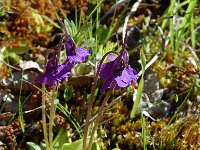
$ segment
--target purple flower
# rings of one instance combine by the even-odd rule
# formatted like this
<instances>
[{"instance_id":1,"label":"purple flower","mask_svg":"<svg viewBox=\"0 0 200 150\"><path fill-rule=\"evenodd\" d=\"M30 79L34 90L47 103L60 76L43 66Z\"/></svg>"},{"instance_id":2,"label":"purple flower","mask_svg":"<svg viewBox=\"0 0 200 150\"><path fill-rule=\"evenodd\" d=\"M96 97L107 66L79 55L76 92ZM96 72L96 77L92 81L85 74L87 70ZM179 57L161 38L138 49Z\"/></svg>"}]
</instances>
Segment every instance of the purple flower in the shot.
<instances>
[{"instance_id":1,"label":"purple flower","mask_svg":"<svg viewBox=\"0 0 200 150\"><path fill-rule=\"evenodd\" d=\"M105 82L101 88L101 93L105 92L105 90L110 88L113 82L116 81L116 83L115 90L126 87L137 80L137 74L135 70L128 65L128 55L127 51L123 50L122 50L117 58L116 58L110 54L108 58L110 61L111 62L103 63L100 72L100 77L106 80L105 81Z\"/></svg>"},{"instance_id":2,"label":"purple flower","mask_svg":"<svg viewBox=\"0 0 200 150\"><path fill-rule=\"evenodd\" d=\"M75 64L79 62L83 62L87 60L89 55L91 54L91 51L90 50L86 50L78 46L76 46L74 41L69 35L67 32L67 31L64 25L63 24L65 34L66 36L66 40L65 47L68 61L73 64Z\"/></svg>"},{"instance_id":3,"label":"purple flower","mask_svg":"<svg viewBox=\"0 0 200 150\"><path fill-rule=\"evenodd\" d=\"M67 57L64 63L60 64L59 65L57 55L52 56L48 62L46 68L46 72L45 70L44 74L40 75L36 78L36 82L43 83L44 83L50 87L51 87L57 84L57 82L61 82L70 75L72 69L78 62L82 62L87 60L88 56L92 53L90 52L92 51L86 50L78 46L76 46L73 40L68 34L64 25L63 23L63 27L65 32L66 39L65 46Z\"/></svg>"},{"instance_id":4,"label":"purple flower","mask_svg":"<svg viewBox=\"0 0 200 150\"><path fill-rule=\"evenodd\" d=\"M72 69L74 65L69 62L66 60L63 64L59 64L58 66L57 61L56 55L55 55L53 56L52 56L48 62L46 68L46 72L45 70L44 74L40 75L36 78L36 82L40 83L44 83L50 87L52 87L58 83L56 82L61 82L70 75Z\"/></svg>"}]
</instances>

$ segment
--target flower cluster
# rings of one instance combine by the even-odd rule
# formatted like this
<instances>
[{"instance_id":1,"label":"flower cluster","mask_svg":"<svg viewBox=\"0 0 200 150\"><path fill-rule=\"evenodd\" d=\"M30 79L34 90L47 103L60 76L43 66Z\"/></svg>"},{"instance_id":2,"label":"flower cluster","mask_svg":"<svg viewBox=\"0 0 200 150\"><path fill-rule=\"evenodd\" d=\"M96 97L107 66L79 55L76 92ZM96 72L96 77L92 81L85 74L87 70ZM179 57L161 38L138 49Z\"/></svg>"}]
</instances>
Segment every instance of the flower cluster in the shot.
<instances>
[{"instance_id":1,"label":"flower cluster","mask_svg":"<svg viewBox=\"0 0 200 150\"><path fill-rule=\"evenodd\" d=\"M44 74L40 75L36 78L36 82L40 83L44 83L50 87L52 87L58 83L56 82L61 82L70 75L72 69L78 62L82 62L86 61L91 52L90 50L86 50L76 45L72 38L71 38L67 32L65 27L63 25L66 38L65 46L66 54L67 56L65 61L61 64L59 64L58 60L57 55L52 56L49 60L46 67L46 72L45 70Z\"/></svg>"},{"instance_id":2,"label":"flower cluster","mask_svg":"<svg viewBox=\"0 0 200 150\"><path fill-rule=\"evenodd\" d=\"M67 32L63 24L66 40L65 44L66 54L67 56L65 61L61 64L59 64L58 60L57 55L52 56L48 62L44 74L40 75L36 78L36 82L43 83L44 83L50 87L52 87L58 83L56 82L61 82L70 75L72 69L77 63L81 62L86 61L91 52L90 50L86 50L78 46L77 47L75 43L73 40ZM105 92L108 88L109 89L114 81L116 82L115 90L126 87L137 80L137 74L135 70L128 64L128 53L125 49L125 43L127 42L124 42L123 47L119 54L116 58L112 55L109 55L108 58L111 62L103 63L102 65L99 76L104 79L105 82L101 88L101 93Z\"/></svg>"}]
</instances>

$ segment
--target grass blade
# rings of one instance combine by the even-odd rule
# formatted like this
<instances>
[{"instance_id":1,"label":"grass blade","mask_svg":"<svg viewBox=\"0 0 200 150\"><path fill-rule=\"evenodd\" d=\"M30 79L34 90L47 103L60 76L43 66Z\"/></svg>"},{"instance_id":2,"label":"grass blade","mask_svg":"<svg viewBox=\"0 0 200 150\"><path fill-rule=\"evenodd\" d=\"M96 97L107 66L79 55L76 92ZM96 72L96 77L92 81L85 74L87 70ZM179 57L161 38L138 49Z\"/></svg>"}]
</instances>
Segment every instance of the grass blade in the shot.
<instances>
[{"instance_id":1,"label":"grass blade","mask_svg":"<svg viewBox=\"0 0 200 150\"><path fill-rule=\"evenodd\" d=\"M142 131L143 147L144 148L142 149L147 150L147 138L146 131L147 133L146 128L145 118L143 116L142 112L140 113L141 117Z\"/></svg>"},{"instance_id":2,"label":"grass blade","mask_svg":"<svg viewBox=\"0 0 200 150\"><path fill-rule=\"evenodd\" d=\"M145 55L144 54L142 50L140 53L140 54L142 69L142 74L139 84L136 98L134 102L134 103L130 116L131 120L133 118L135 114L140 101L144 86L144 75L146 63Z\"/></svg>"},{"instance_id":3,"label":"grass blade","mask_svg":"<svg viewBox=\"0 0 200 150\"><path fill-rule=\"evenodd\" d=\"M23 89L22 85L22 82L24 81L20 80L20 92L18 102L18 107L19 117L20 125L23 133L25 131L24 124L23 114L22 109L21 97L22 87ZM23 73L24 73L22 70L22 75L21 79L23 79Z\"/></svg>"}]
</instances>

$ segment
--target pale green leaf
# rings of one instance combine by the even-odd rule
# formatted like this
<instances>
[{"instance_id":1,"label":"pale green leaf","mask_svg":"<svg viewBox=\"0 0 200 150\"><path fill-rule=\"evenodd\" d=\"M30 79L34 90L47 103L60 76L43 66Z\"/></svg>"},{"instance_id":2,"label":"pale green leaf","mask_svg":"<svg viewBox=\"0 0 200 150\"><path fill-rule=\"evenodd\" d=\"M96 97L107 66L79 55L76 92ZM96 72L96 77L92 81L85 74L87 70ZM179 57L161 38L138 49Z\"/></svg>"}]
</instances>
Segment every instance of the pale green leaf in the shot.
<instances>
[{"instance_id":1,"label":"pale green leaf","mask_svg":"<svg viewBox=\"0 0 200 150\"><path fill-rule=\"evenodd\" d=\"M27 142L27 144L30 149L31 150L41 150L41 149L36 143L32 142Z\"/></svg>"}]
</instances>

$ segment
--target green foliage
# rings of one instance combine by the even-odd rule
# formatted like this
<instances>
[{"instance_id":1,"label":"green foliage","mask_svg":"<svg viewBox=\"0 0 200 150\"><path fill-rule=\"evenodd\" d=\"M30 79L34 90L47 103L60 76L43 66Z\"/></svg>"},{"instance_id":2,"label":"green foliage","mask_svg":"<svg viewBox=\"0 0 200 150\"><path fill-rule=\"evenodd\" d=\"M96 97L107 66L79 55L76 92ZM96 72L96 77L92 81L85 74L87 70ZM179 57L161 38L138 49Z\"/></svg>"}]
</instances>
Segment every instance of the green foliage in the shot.
<instances>
[{"instance_id":1,"label":"green foliage","mask_svg":"<svg viewBox=\"0 0 200 150\"><path fill-rule=\"evenodd\" d=\"M188 28L190 24L190 21L189 21L192 15L193 10L194 11L197 1L198 0L190 0L190 1L189 3L184 17L182 23L179 28L178 33L178 39L180 39L180 38L185 36L185 32Z\"/></svg>"},{"instance_id":2,"label":"green foliage","mask_svg":"<svg viewBox=\"0 0 200 150\"><path fill-rule=\"evenodd\" d=\"M200 79L198 78L196 78L194 84L194 88L195 94L196 92L199 96L200 92Z\"/></svg>"},{"instance_id":3,"label":"green foliage","mask_svg":"<svg viewBox=\"0 0 200 150\"><path fill-rule=\"evenodd\" d=\"M153 55L158 52L163 43L165 48L163 55L159 58L155 65L161 67L158 69L168 67L168 74L170 70L169 65L178 66L177 69L182 69L186 59L183 56L187 50L187 46L190 46L195 50L197 43L200 38L200 34L196 32L197 28L195 26L200 22L200 18L195 16L194 10L198 1L196 0L189 0L181 1L171 0L170 5L161 18L162 21L156 22L156 27L148 27L149 19L144 26L144 23L142 26L143 39L141 39L143 46L141 49L140 44L137 49L140 49L140 57L142 69L142 75L140 79L137 94L131 111L130 118L133 119L137 111L143 91L144 85L144 76L146 64L146 58L144 53L148 53L147 60ZM91 3L95 5L93 10L89 11L88 17L80 14L80 18L77 17L78 12L76 11L74 22L65 17L64 23L68 32L74 39L75 43L83 47L87 46L87 49L91 49L93 53L90 59L92 64L97 58L98 53L101 57L108 52L112 50L119 51L121 47L117 48L118 44L117 42L111 42L111 37L114 36L117 29L123 22L128 7L128 3L123 11L120 12L117 18L115 12L112 17L110 25L106 25L100 24L101 7L103 0L97 2L93 1ZM76 141L72 141L70 133L72 131L66 131L62 129L59 130L53 142L53 146L55 150L78 150L82 148L82 128L80 124L73 115L73 113L69 109L66 102L65 106L57 101L55 104L59 112L63 113L65 118L69 121L72 126L73 131L77 132ZM19 55L26 53L30 49L27 44L26 39L20 39L18 48L5 47L1 47L0 52L0 60L7 60L14 64L18 64L21 59ZM36 31L38 33L42 33L51 31L55 27L62 30L60 26L45 15L40 14L32 8L28 8L33 10L32 14L37 24ZM194 86L190 86L186 97L182 100L178 93L174 95L175 102L182 102L180 106L177 109L175 113L170 119L169 124L174 122L179 113L184 106L191 93L194 89L195 94L199 95L200 87L200 82L198 77L194 77L195 81ZM148 142L147 133L148 122L145 119L142 113L140 117L142 128L142 141L144 149L147 149ZM23 132L25 131L21 97L22 83L21 81L20 93L18 103L18 108L20 124ZM89 65L85 63L86 64L80 64L76 66L75 71L78 75L83 75L88 74L88 70L92 70ZM74 90L71 86L64 89L63 97L67 103L72 97ZM27 144L31 150L41 150L45 147L32 142L27 142ZM166 43L158 41L160 36L156 30L158 26L161 26ZM102 95L99 96L99 87L96 87L95 94L96 104L99 104L98 100L102 98ZM160 76L160 83L162 79L168 80L166 73L157 72ZM171 148L175 148L178 141L172 139L169 144ZM168 54L172 54L172 62L169 63L164 60ZM100 146L95 142L93 144L92 150L100 150ZM0 20L6 16L6 12L0 10ZM171 81L178 71L175 73L171 72ZM182 22L178 24L175 20L181 18ZM90 98L90 94L86 93L88 101ZM120 150L120 148L115 148L112 150ZM199 71L198 65L195 71ZM51 24L45 24L46 21ZM116 95L113 91L113 97ZM50 97L48 93L46 97ZM0 1L0 7L2 5ZM152 143L155 145L158 143ZM106 111L105 116L107 117ZM118 125L120 126L121 121ZM160 126L155 128L160 128ZM169 17L173 16L173 18Z\"/></svg>"},{"instance_id":4,"label":"green foliage","mask_svg":"<svg viewBox=\"0 0 200 150\"><path fill-rule=\"evenodd\" d=\"M3 7L3 2L0 1L0 24L4 23L3 22L3 19L6 17L7 13L2 9Z\"/></svg>"},{"instance_id":5,"label":"green foliage","mask_svg":"<svg viewBox=\"0 0 200 150\"><path fill-rule=\"evenodd\" d=\"M61 29L61 27L55 22L47 16L45 15L40 14L37 10L30 7L28 8L30 9L34 12L32 14L35 20L38 25L37 30L39 33L51 31L49 30L52 30L52 26L57 27L55 28ZM44 21L45 20L50 23L49 25L45 24Z\"/></svg>"},{"instance_id":6,"label":"green foliage","mask_svg":"<svg viewBox=\"0 0 200 150\"><path fill-rule=\"evenodd\" d=\"M99 46L99 50L98 50L101 56L101 57L105 55L106 53L110 51L114 51L116 48L118 44L118 43L111 42L107 42L105 46L103 48L103 45L101 45ZM115 50L118 51L119 51L119 49Z\"/></svg>"},{"instance_id":7,"label":"green foliage","mask_svg":"<svg viewBox=\"0 0 200 150\"><path fill-rule=\"evenodd\" d=\"M106 40L109 33L109 29L108 29L104 26L100 24L98 27L98 30L96 32L97 38L99 43L102 43Z\"/></svg>"},{"instance_id":8,"label":"green foliage","mask_svg":"<svg viewBox=\"0 0 200 150\"><path fill-rule=\"evenodd\" d=\"M52 144L53 144L53 150L62 150L62 149L64 150L63 147L65 144L69 146L69 148L71 147L76 148L76 145L78 148L78 142L71 142L70 133L69 131L65 131L64 129L59 129L59 131L54 140ZM27 142L27 144L31 150L41 150L45 148L44 145L41 144L40 146L35 143L31 142Z\"/></svg>"},{"instance_id":9,"label":"green foliage","mask_svg":"<svg viewBox=\"0 0 200 150\"><path fill-rule=\"evenodd\" d=\"M65 131L62 129L60 129L54 141L53 142L53 150L78 150L82 149L82 143L83 139L80 139L73 142L71 140L69 131ZM45 147L40 146L33 142L27 142L27 144L31 150L43 150ZM92 150L100 150L100 147L99 146L95 141L92 146ZM87 141L88 143L89 141L89 137Z\"/></svg>"},{"instance_id":10,"label":"green foliage","mask_svg":"<svg viewBox=\"0 0 200 150\"><path fill-rule=\"evenodd\" d=\"M68 108L63 106L59 103L58 102L57 107L66 117L70 122L70 124L71 122L73 126L74 126L80 137L82 137L82 133L81 128L79 124L75 118L73 116L67 109Z\"/></svg>"},{"instance_id":11,"label":"green foliage","mask_svg":"<svg viewBox=\"0 0 200 150\"><path fill-rule=\"evenodd\" d=\"M10 64L15 65L19 64L21 60L21 57L14 52L10 52L8 48L4 47L3 47L1 48L0 49L0 60L7 62Z\"/></svg>"},{"instance_id":12,"label":"green foliage","mask_svg":"<svg viewBox=\"0 0 200 150\"><path fill-rule=\"evenodd\" d=\"M142 75L139 83L138 90L135 101L134 102L132 110L130 116L131 119L134 117L138 107L142 94L144 86L144 75L146 63L146 59L144 54L143 51L140 51L140 55L142 70Z\"/></svg>"},{"instance_id":13,"label":"green foliage","mask_svg":"<svg viewBox=\"0 0 200 150\"><path fill-rule=\"evenodd\" d=\"M180 48L183 49L182 52L184 52L183 45L179 43L188 43L187 40L188 37L191 37L190 41L193 48L195 48L197 35L195 33L195 25L198 21L195 22L195 19L193 14L197 3L197 0L189 0L181 2L179 0L178 2L175 0L171 0L169 8L166 11L163 15L163 17L167 17L172 16L174 17L168 21L168 19L164 20L161 26L164 31L169 24L170 34L169 38L170 40L170 44L172 48L172 53L176 55L175 56L174 63L179 65L180 67L179 61L177 60L179 56ZM188 5L185 13L183 17L179 17L181 16L178 13L182 12L179 10L183 9L183 6L185 6ZM182 20L180 24L179 22L180 18Z\"/></svg>"},{"instance_id":14,"label":"green foliage","mask_svg":"<svg viewBox=\"0 0 200 150\"><path fill-rule=\"evenodd\" d=\"M34 19L35 19L36 25L37 23L36 31L39 33L48 32L52 30L52 26L50 25L45 25L44 21L41 15L37 13L33 12L32 14Z\"/></svg>"},{"instance_id":15,"label":"green foliage","mask_svg":"<svg viewBox=\"0 0 200 150\"><path fill-rule=\"evenodd\" d=\"M56 136L56 137L53 142L53 146L54 150L61 150L63 145L66 143L67 143L71 142L71 138L68 136L70 136L70 132L68 131L63 130L65 129L59 129L59 131L57 135Z\"/></svg>"},{"instance_id":16,"label":"green foliage","mask_svg":"<svg viewBox=\"0 0 200 150\"><path fill-rule=\"evenodd\" d=\"M66 102L72 98L73 92L73 88L69 86L70 87L65 88L63 98L64 96L64 98Z\"/></svg>"},{"instance_id":17,"label":"green foliage","mask_svg":"<svg viewBox=\"0 0 200 150\"><path fill-rule=\"evenodd\" d=\"M31 150L41 150L40 146L33 142L27 142L27 144L30 149Z\"/></svg>"},{"instance_id":18,"label":"green foliage","mask_svg":"<svg viewBox=\"0 0 200 150\"><path fill-rule=\"evenodd\" d=\"M21 92L23 87L22 86L22 82L23 82L21 79L20 84L20 90L18 102L18 106L19 116L20 125L23 133L25 131L24 122L22 110L21 97ZM23 77L23 70L22 72L22 79Z\"/></svg>"},{"instance_id":19,"label":"green foliage","mask_svg":"<svg viewBox=\"0 0 200 150\"><path fill-rule=\"evenodd\" d=\"M174 114L170 119L169 123L167 124L171 124L174 120L176 116L184 106L186 101L191 93L192 89L193 90L192 86L187 92L187 94L183 101L182 102L180 106L179 104L179 106L176 110Z\"/></svg>"},{"instance_id":20,"label":"green foliage","mask_svg":"<svg viewBox=\"0 0 200 150\"><path fill-rule=\"evenodd\" d=\"M66 27L69 34L70 35L72 36L76 44L82 46L82 47L85 46L89 47L89 48L94 46L94 38L93 38L91 33L93 28L93 25L91 21L90 22L86 22L84 26L80 29L79 30L79 26L78 28L73 21L69 21L68 18L65 18L64 23ZM84 45L83 43L83 39L85 40Z\"/></svg>"},{"instance_id":21,"label":"green foliage","mask_svg":"<svg viewBox=\"0 0 200 150\"><path fill-rule=\"evenodd\" d=\"M82 75L86 75L90 73L92 69L92 68L91 64L87 63L80 63L82 64L78 64L75 68L75 73L76 71L77 76Z\"/></svg>"},{"instance_id":22,"label":"green foliage","mask_svg":"<svg viewBox=\"0 0 200 150\"><path fill-rule=\"evenodd\" d=\"M69 19L67 18L65 18L64 22L66 29L67 27L67 31L73 38L75 36L78 30L77 27L76 27L74 22L73 21L69 21Z\"/></svg>"},{"instance_id":23,"label":"green foliage","mask_svg":"<svg viewBox=\"0 0 200 150\"><path fill-rule=\"evenodd\" d=\"M83 139L80 139L71 143L66 143L62 146L61 150L81 150L82 149L82 145ZM95 141L92 146L91 150L100 150L100 147L99 146ZM89 142L89 139L86 141Z\"/></svg>"},{"instance_id":24,"label":"green foliage","mask_svg":"<svg viewBox=\"0 0 200 150\"><path fill-rule=\"evenodd\" d=\"M76 38L79 33L82 29L83 27L84 29L84 27L92 17L92 16L95 12L101 5L104 0L100 0L102 1L98 2L96 6L88 16L86 20L85 20L80 28L77 33L75 37Z\"/></svg>"},{"instance_id":25,"label":"green foliage","mask_svg":"<svg viewBox=\"0 0 200 150\"><path fill-rule=\"evenodd\" d=\"M143 146L144 148L142 149L147 150L147 133L146 126L145 119L142 113L142 111L140 114L141 118L142 128L142 132Z\"/></svg>"}]
</instances>

